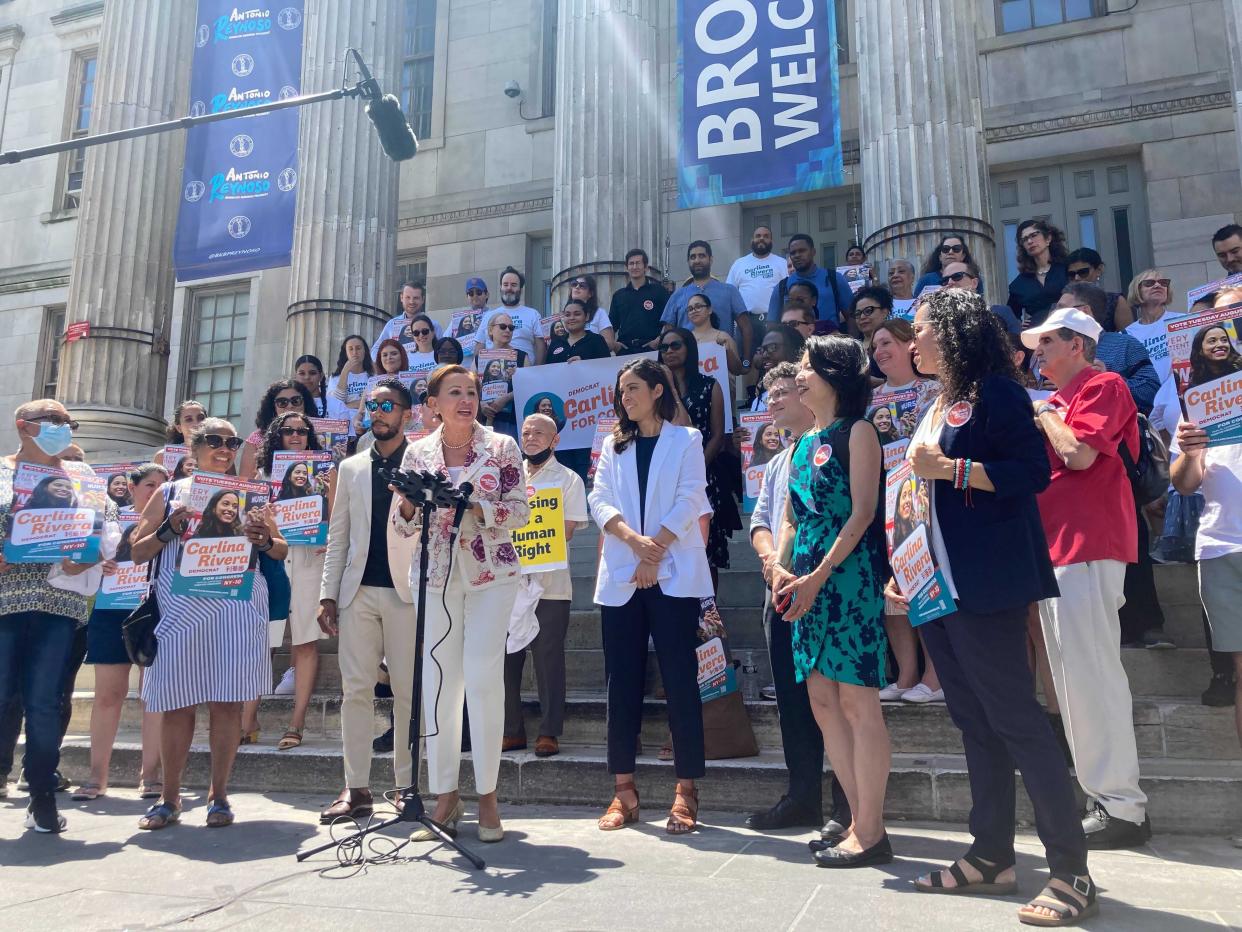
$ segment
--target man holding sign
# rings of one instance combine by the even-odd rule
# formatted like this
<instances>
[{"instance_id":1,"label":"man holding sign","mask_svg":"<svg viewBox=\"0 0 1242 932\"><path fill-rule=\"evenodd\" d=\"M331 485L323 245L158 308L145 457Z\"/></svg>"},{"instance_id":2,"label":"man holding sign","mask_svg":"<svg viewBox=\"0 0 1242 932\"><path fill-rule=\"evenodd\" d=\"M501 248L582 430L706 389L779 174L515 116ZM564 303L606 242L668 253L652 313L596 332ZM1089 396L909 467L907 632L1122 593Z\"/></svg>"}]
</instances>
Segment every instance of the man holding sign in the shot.
<instances>
[{"instance_id":1,"label":"man holding sign","mask_svg":"<svg viewBox=\"0 0 1242 932\"><path fill-rule=\"evenodd\" d=\"M532 414L523 421L521 436L524 476L531 505L531 524L511 534L522 565L522 586L513 621L520 622L519 613L528 614L531 603L539 632L528 642L534 659L542 719L535 747L535 756L546 757L559 753L558 739L562 730L566 688L564 644L570 617L572 586L566 551L575 531L587 527L588 515L584 485L580 477L557 461L554 452L560 439L555 422L544 414ZM527 644L515 643L516 626L511 622L510 649L505 661L505 718L503 751L519 750L527 747L520 693Z\"/></svg>"}]
</instances>

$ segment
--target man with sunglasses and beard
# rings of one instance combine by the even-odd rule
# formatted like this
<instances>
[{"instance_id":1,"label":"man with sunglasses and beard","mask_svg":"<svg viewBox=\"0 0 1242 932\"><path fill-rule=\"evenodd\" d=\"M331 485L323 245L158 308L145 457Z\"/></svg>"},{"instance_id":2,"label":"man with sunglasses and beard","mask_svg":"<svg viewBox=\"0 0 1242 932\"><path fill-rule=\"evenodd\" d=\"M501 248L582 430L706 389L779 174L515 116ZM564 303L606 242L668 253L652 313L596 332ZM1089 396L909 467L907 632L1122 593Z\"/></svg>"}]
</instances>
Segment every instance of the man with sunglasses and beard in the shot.
<instances>
[{"instance_id":1,"label":"man with sunglasses and beard","mask_svg":"<svg viewBox=\"0 0 1242 932\"><path fill-rule=\"evenodd\" d=\"M380 381L367 402L374 446L340 462L330 520L318 618L321 629L330 636L339 636L339 659L342 681L341 727L344 753L345 789L320 815L325 825L342 816L366 818L373 811L370 777L372 753L373 691L378 665L386 656L394 699L394 775L397 788L414 782L408 736L415 651L415 619L407 576L415 538L403 539L390 530L389 514L393 495L384 471L400 467L408 444L404 433L411 418L412 398L397 378Z\"/></svg>"}]
</instances>

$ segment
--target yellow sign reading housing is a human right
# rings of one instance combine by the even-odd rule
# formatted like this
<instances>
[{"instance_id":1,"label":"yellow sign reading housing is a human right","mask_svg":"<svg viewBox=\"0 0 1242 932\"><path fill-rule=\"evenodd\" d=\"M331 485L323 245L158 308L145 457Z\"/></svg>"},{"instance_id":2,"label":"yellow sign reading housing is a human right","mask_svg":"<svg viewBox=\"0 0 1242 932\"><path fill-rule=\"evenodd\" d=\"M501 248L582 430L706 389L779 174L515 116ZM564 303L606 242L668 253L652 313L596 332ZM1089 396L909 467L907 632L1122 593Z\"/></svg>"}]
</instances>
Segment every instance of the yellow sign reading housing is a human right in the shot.
<instances>
[{"instance_id":1,"label":"yellow sign reading housing is a human right","mask_svg":"<svg viewBox=\"0 0 1242 932\"><path fill-rule=\"evenodd\" d=\"M527 487L531 518L526 526L512 533L512 541L518 553L523 573L547 572L568 567L563 501L563 492L559 485Z\"/></svg>"}]
</instances>

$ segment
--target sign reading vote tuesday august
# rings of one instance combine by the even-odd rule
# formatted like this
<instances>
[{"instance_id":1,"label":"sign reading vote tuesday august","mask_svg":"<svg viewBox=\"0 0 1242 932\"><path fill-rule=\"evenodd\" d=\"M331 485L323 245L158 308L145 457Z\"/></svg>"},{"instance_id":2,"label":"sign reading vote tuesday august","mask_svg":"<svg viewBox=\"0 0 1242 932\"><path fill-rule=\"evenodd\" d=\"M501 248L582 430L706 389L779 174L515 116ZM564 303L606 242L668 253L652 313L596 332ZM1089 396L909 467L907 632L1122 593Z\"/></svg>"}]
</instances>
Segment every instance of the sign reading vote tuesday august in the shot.
<instances>
[{"instance_id":1,"label":"sign reading vote tuesday august","mask_svg":"<svg viewBox=\"0 0 1242 932\"><path fill-rule=\"evenodd\" d=\"M679 206L684 209L804 192L842 184L836 20L834 0L680 0L679 26L682 64L682 115L679 178Z\"/></svg>"}]
</instances>

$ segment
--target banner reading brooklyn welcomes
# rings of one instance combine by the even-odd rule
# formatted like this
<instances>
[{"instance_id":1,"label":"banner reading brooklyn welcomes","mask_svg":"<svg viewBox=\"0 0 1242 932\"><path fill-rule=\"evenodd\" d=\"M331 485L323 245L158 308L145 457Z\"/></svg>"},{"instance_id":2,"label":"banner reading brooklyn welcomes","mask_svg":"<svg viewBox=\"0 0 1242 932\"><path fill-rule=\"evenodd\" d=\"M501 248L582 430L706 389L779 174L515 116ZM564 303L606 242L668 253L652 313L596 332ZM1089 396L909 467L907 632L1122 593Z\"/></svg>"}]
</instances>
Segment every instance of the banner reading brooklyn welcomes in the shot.
<instances>
[{"instance_id":1,"label":"banner reading brooklyn welcomes","mask_svg":"<svg viewBox=\"0 0 1242 932\"><path fill-rule=\"evenodd\" d=\"M840 126L835 0L680 0L682 114L679 177L679 206L683 209L785 195L841 185L843 178Z\"/></svg>"},{"instance_id":2,"label":"banner reading brooklyn welcomes","mask_svg":"<svg viewBox=\"0 0 1242 932\"><path fill-rule=\"evenodd\" d=\"M289 264L297 191L299 118L297 108L270 114L226 120L191 129L187 132L180 213L173 247L178 280L185 281L283 266ZM271 5L248 4L227 0L199 0L191 73L190 116L236 111L297 96L300 92L303 28L303 0L277 0Z\"/></svg>"}]
</instances>

